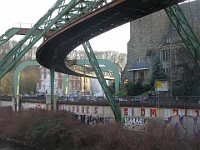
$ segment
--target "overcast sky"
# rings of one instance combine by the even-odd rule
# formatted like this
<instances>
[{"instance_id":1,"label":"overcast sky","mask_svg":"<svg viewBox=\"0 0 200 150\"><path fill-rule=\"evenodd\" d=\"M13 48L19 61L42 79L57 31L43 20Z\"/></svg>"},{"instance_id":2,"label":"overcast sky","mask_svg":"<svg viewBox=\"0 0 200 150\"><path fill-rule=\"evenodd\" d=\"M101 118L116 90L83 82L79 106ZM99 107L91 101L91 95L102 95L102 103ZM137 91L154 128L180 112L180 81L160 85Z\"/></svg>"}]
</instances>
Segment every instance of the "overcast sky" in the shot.
<instances>
[{"instance_id":1,"label":"overcast sky","mask_svg":"<svg viewBox=\"0 0 200 150\"><path fill-rule=\"evenodd\" d=\"M18 27L19 23L23 23L21 27L29 27L40 19L56 1L57 0L0 0L0 35L2 35L7 30L15 26ZM106 50L113 50L121 52L127 53L127 44L130 38L130 23L126 24L105 33L95 38L90 40L91 45L94 51L95 50L103 51ZM81 45L76 49L83 49Z\"/></svg>"}]
</instances>

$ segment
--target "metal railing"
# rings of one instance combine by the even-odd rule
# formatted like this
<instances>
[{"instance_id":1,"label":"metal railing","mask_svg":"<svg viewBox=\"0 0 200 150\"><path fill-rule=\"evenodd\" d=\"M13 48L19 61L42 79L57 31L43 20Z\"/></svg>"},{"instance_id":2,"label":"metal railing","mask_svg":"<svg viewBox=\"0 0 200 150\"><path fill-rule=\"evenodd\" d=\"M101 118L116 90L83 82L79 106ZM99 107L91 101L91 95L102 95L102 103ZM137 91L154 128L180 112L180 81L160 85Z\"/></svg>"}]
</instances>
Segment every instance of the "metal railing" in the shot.
<instances>
[{"instance_id":1,"label":"metal railing","mask_svg":"<svg viewBox=\"0 0 200 150\"><path fill-rule=\"evenodd\" d=\"M162 96L162 97L155 96L151 96L150 99L146 96L130 96L126 97L119 97L119 99L114 101L117 106L134 107L151 107L174 108L200 108L200 96L180 96L166 97ZM58 97L58 103L71 103L79 105L83 104L92 105L108 105L108 101L105 99L100 99L96 98L95 100L79 100L78 98L74 98L74 100L72 101L67 97ZM25 101L29 101L34 103L36 101L45 101L47 97L43 96L30 96L24 97L23 95L20 99ZM0 101L12 101L12 96L0 96Z\"/></svg>"},{"instance_id":2,"label":"metal railing","mask_svg":"<svg viewBox=\"0 0 200 150\"><path fill-rule=\"evenodd\" d=\"M4 95L5 96L0 96L0 101L12 101L12 96L8 96Z\"/></svg>"}]
</instances>

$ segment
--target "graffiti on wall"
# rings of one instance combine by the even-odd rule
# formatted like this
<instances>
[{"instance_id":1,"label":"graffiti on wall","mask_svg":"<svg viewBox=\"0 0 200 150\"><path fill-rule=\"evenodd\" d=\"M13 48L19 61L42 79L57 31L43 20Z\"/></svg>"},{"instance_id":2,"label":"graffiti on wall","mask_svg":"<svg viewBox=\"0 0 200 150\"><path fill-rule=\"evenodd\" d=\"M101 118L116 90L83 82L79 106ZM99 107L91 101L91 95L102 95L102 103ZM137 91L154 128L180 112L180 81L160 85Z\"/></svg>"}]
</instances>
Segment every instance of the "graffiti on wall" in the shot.
<instances>
[{"instance_id":1,"label":"graffiti on wall","mask_svg":"<svg viewBox=\"0 0 200 150\"><path fill-rule=\"evenodd\" d=\"M46 104L34 103L22 103L21 106L22 111L23 110L32 108L35 109L46 109L47 111L47 107Z\"/></svg>"},{"instance_id":2,"label":"graffiti on wall","mask_svg":"<svg viewBox=\"0 0 200 150\"><path fill-rule=\"evenodd\" d=\"M200 114L200 110L198 109L186 109L170 108L160 108L162 109L154 108L144 108L140 107L142 108L136 107L126 107L122 108L122 115L125 116L129 116L130 118L130 116L134 117L132 116L143 117L164 117L162 116L167 117L178 115L184 116L182 115L193 116L199 116Z\"/></svg>"},{"instance_id":3,"label":"graffiti on wall","mask_svg":"<svg viewBox=\"0 0 200 150\"><path fill-rule=\"evenodd\" d=\"M200 110L198 109L180 109L175 108L171 109L164 109L164 116L167 117L180 115L181 116L191 116L195 117L200 115Z\"/></svg>"},{"instance_id":4,"label":"graffiti on wall","mask_svg":"<svg viewBox=\"0 0 200 150\"><path fill-rule=\"evenodd\" d=\"M176 115L176 116L167 117L169 118L166 120L164 120L164 126L166 129L169 128L174 128L176 132L175 131L175 135L177 138L180 137L186 136L193 137L199 137L200 139L200 116L189 116L185 115L181 116L180 115Z\"/></svg>"},{"instance_id":5,"label":"graffiti on wall","mask_svg":"<svg viewBox=\"0 0 200 150\"><path fill-rule=\"evenodd\" d=\"M148 117L156 117L157 115L157 109L155 108L138 108L130 107L127 107L123 108L123 115L126 116L133 116Z\"/></svg>"},{"instance_id":6,"label":"graffiti on wall","mask_svg":"<svg viewBox=\"0 0 200 150\"><path fill-rule=\"evenodd\" d=\"M99 116L97 115L98 116L87 115L83 114L85 115L75 114L74 117L74 119L84 124L89 125L93 125L101 123L102 124L109 124L114 122L114 118L110 117Z\"/></svg>"},{"instance_id":7,"label":"graffiti on wall","mask_svg":"<svg viewBox=\"0 0 200 150\"><path fill-rule=\"evenodd\" d=\"M136 117L125 117L121 120L123 120L123 129L125 130L134 131L141 132L145 132L147 130L148 122L148 118Z\"/></svg>"},{"instance_id":8,"label":"graffiti on wall","mask_svg":"<svg viewBox=\"0 0 200 150\"><path fill-rule=\"evenodd\" d=\"M104 111L103 106L83 106L79 105L81 106L75 105L65 105L61 104L60 106L59 104L59 110L64 110L78 114L89 114L100 115L104 114Z\"/></svg>"}]
</instances>

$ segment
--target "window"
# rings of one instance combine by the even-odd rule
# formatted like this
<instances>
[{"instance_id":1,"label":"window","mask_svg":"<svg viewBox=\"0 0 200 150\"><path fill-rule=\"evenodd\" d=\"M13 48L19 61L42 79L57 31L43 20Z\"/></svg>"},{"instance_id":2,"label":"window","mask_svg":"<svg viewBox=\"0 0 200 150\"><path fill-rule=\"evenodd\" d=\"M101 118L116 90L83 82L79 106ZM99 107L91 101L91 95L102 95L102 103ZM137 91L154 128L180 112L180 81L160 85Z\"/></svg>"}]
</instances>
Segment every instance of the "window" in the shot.
<instances>
[{"instance_id":1,"label":"window","mask_svg":"<svg viewBox=\"0 0 200 150\"><path fill-rule=\"evenodd\" d=\"M170 59L170 49L165 49L167 50L162 50L162 59L165 61L169 61Z\"/></svg>"},{"instance_id":2,"label":"window","mask_svg":"<svg viewBox=\"0 0 200 150\"><path fill-rule=\"evenodd\" d=\"M163 68L163 72L167 74L171 73L170 72L170 68Z\"/></svg>"},{"instance_id":3,"label":"window","mask_svg":"<svg viewBox=\"0 0 200 150\"><path fill-rule=\"evenodd\" d=\"M44 73L41 74L41 78L43 81L44 77Z\"/></svg>"}]
</instances>

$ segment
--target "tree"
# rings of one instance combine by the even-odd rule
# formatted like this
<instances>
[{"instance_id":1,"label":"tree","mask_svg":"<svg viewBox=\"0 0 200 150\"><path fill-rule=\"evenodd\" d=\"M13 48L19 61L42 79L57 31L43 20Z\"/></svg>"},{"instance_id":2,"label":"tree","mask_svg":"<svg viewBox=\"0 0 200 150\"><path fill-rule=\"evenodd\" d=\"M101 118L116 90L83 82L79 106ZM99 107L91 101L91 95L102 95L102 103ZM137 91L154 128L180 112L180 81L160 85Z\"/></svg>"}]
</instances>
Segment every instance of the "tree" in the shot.
<instances>
[{"instance_id":1,"label":"tree","mask_svg":"<svg viewBox=\"0 0 200 150\"><path fill-rule=\"evenodd\" d=\"M200 96L200 82L199 78L200 74L200 67L196 64L194 59L189 52L185 46L183 45L176 53L177 59L179 63L175 66L176 68L174 73L176 77L175 84L174 82L173 89L173 95L184 96Z\"/></svg>"},{"instance_id":2,"label":"tree","mask_svg":"<svg viewBox=\"0 0 200 150\"><path fill-rule=\"evenodd\" d=\"M156 80L165 79L166 79L167 76L166 75L163 71L162 65L160 60L160 56L158 55L157 54L154 58L153 62L152 71L151 78L151 82L150 80L151 86L155 87L154 86L154 84Z\"/></svg>"},{"instance_id":3,"label":"tree","mask_svg":"<svg viewBox=\"0 0 200 150\"><path fill-rule=\"evenodd\" d=\"M127 65L126 64L127 58L127 54L125 53L120 53L116 51L111 51L112 50L108 51L94 51L95 55L97 59L105 59L109 60L114 63L118 63L122 65L123 66ZM84 50L73 50L73 51L69 53L67 57L69 58L67 59L87 59L87 55L86 55ZM122 69L124 69L123 67Z\"/></svg>"},{"instance_id":4,"label":"tree","mask_svg":"<svg viewBox=\"0 0 200 150\"><path fill-rule=\"evenodd\" d=\"M10 72L4 76L0 81L0 89L1 93L0 94L3 95L12 95L13 93L13 77L12 76L13 72Z\"/></svg>"},{"instance_id":5,"label":"tree","mask_svg":"<svg viewBox=\"0 0 200 150\"><path fill-rule=\"evenodd\" d=\"M140 82L136 83L136 84L132 82L128 82L125 86L127 91L128 96L136 96L141 94L146 91L150 89L149 85L147 85L143 86Z\"/></svg>"},{"instance_id":6,"label":"tree","mask_svg":"<svg viewBox=\"0 0 200 150\"><path fill-rule=\"evenodd\" d=\"M6 55L18 42L14 40L10 40L8 41L2 45L0 47L0 59L3 59ZM35 60L36 58L35 59L35 55L37 48L38 47L33 46L22 58L21 60L25 61L28 60ZM23 45L22 48L26 47L28 45Z\"/></svg>"},{"instance_id":7,"label":"tree","mask_svg":"<svg viewBox=\"0 0 200 150\"><path fill-rule=\"evenodd\" d=\"M109 87L111 94L115 94L115 82L113 81L111 81L111 83Z\"/></svg>"},{"instance_id":8,"label":"tree","mask_svg":"<svg viewBox=\"0 0 200 150\"><path fill-rule=\"evenodd\" d=\"M26 68L21 72L20 77L20 93L23 94L25 93L31 95L32 93L36 93L36 85L39 80L38 67L28 67L30 68Z\"/></svg>"}]
</instances>

